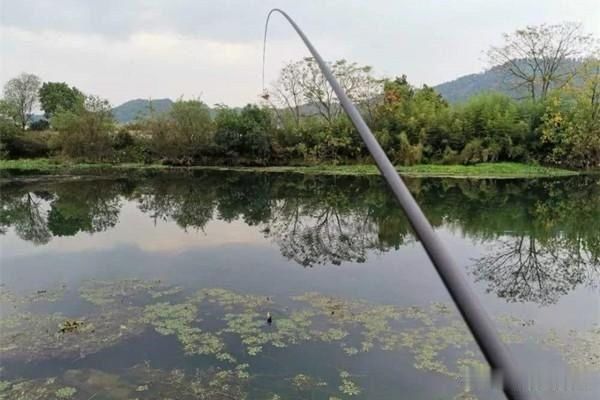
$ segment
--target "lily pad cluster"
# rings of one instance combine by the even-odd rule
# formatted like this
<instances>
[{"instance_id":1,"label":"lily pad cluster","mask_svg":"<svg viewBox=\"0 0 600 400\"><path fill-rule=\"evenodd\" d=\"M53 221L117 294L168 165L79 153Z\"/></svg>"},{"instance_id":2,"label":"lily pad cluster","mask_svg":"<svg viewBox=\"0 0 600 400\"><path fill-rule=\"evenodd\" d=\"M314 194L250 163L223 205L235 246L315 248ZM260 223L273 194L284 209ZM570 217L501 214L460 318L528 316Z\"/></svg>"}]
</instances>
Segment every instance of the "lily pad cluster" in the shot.
<instances>
[{"instance_id":1,"label":"lily pad cluster","mask_svg":"<svg viewBox=\"0 0 600 400\"><path fill-rule=\"evenodd\" d=\"M43 314L31 312L22 298L1 286L0 300L14 305L0 320L0 358L26 361L47 359L84 357L140 335L150 329L162 335L175 337L188 357L212 357L213 365L221 365L221 369L197 371L193 374L184 370L162 371L141 365L130 371L136 378L134 386L100 371L69 370L57 381L34 380L0 383L1 399L59 399L93 394L92 387L112 387L116 399L245 398L247 392L243 385L253 378L250 364L253 357L269 356L288 347L310 342L337 346L341 356L358 357L373 350L408 353L416 369L456 379L463 376L466 368L484 372L487 368L465 324L451 306L435 303L425 307L371 304L365 301L309 293L285 299L277 299L266 296L240 293L221 288L206 288L184 298L181 288L158 281L125 280L121 281L86 281L79 290L81 298L95 307L86 315ZM600 327L587 331L570 333L565 337L553 332L543 341L544 345L559 350L570 365L590 370L600 370ZM299 392L326 387L331 398L345 398L359 395L364 392L349 371L340 371L338 384L328 386L324 380L301 373L287 380L290 386ZM508 316L499 316L498 321L504 340L513 343L523 343L532 337L527 331L535 322ZM265 399L277 398L281 394L269 393ZM45 301L54 301L57 295L52 294ZM79 381L88 383L88 387L79 386ZM267 323L267 312L274 318Z\"/></svg>"},{"instance_id":2,"label":"lily pad cluster","mask_svg":"<svg viewBox=\"0 0 600 400\"><path fill-rule=\"evenodd\" d=\"M155 369L146 364L140 364L119 373L111 373L93 369L68 370L60 376L41 379L18 379L11 381L0 381L0 400L88 400L97 397L102 399L119 400L164 400L168 399L189 400L203 399L207 400L244 399L248 397L251 379L247 371L249 365L243 364L231 369L212 369L187 372L180 370L165 370Z\"/></svg>"},{"instance_id":3,"label":"lily pad cluster","mask_svg":"<svg viewBox=\"0 0 600 400\"><path fill-rule=\"evenodd\" d=\"M566 337L559 335L556 331L552 330L545 339L544 344L559 351L570 366L579 371L593 371L600 372L600 324L588 330L582 331L570 330Z\"/></svg>"},{"instance_id":4,"label":"lily pad cluster","mask_svg":"<svg viewBox=\"0 0 600 400\"><path fill-rule=\"evenodd\" d=\"M129 280L109 281L91 280L85 281L80 288L79 291L81 298L93 304L101 306L130 302L137 297L144 295L150 296L152 298L158 298L179 293L182 289L178 287L170 287L159 280L151 281L147 281L134 279Z\"/></svg>"},{"instance_id":5,"label":"lily pad cluster","mask_svg":"<svg viewBox=\"0 0 600 400\"><path fill-rule=\"evenodd\" d=\"M117 344L126 339L139 335L144 331L145 327L135 316L139 309L128 307L123 307L85 317L75 320L69 319L61 314L35 314L28 312L22 312L0 320L0 357L5 358L13 358L27 361L52 358L81 358Z\"/></svg>"},{"instance_id":6,"label":"lily pad cluster","mask_svg":"<svg viewBox=\"0 0 600 400\"><path fill-rule=\"evenodd\" d=\"M8 288L4 284L0 284L0 304L7 305L11 305L14 307L23 306L38 302L55 302L63 298L66 292L67 288L65 284L61 284L47 289L39 289L32 292L20 295L15 293Z\"/></svg>"}]
</instances>

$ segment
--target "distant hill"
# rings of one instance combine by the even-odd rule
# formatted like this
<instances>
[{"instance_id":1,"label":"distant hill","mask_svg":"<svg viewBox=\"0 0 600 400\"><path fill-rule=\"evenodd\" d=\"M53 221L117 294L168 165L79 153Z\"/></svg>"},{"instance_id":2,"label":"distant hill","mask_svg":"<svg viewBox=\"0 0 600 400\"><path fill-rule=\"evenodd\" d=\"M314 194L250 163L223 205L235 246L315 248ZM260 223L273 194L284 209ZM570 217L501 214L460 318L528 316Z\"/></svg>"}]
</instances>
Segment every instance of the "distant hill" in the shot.
<instances>
[{"instance_id":1,"label":"distant hill","mask_svg":"<svg viewBox=\"0 0 600 400\"><path fill-rule=\"evenodd\" d=\"M494 68L481 73L471 74L463 76L451 81L432 87L439 93L450 103L456 103L465 101L472 96L479 93L489 91L497 91L508 95L512 97L518 97L517 93L511 91L504 82L504 77L499 69Z\"/></svg>"},{"instance_id":2,"label":"distant hill","mask_svg":"<svg viewBox=\"0 0 600 400\"><path fill-rule=\"evenodd\" d=\"M439 93L450 103L455 103L464 102L474 95L484 92L491 91L500 92L514 98L521 98L525 96L525 93L519 93L509 87L500 69L496 67L480 73L471 74L463 76L448 82L432 87ZM150 100L144 99L134 99L126 102L112 109L115 120L121 123L128 123L148 115L150 108ZM151 100L154 111L158 113L168 112L174 103L171 99L165 98L161 99ZM318 108L314 105L307 104L302 106L301 113L304 115L313 115L318 113ZM569 69L577 65L581 62L572 59L567 65ZM216 109L211 107L210 112L213 118L216 113Z\"/></svg>"},{"instance_id":3,"label":"distant hill","mask_svg":"<svg viewBox=\"0 0 600 400\"><path fill-rule=\"evenodd\" d=\"M499 67L495 67L480 73L466 75L451 81L432 87L439 93L450 103L456 103L465 101L472 96L482 92L493 91L500 92L516 99L527 97L529 94L515 90L511 90L510 85ZM572 59L567 61L563 66L566 70L576 69L581 65L581 61ZM523 70L528 68L524 65Z\"/></svg>"},{"instance_id":4,"label":"distant hill","mask_svg":"<svg viewBox=\"0 0 600 400\"><path fill-rule=\"evenodd\" d=\"M112 109L113 116L119 123L128 123L149 115L150 111L150 103L155 113L162 113L167 112L171 109L173 102L171 99L165 98L163 99L150 100L144 99L137 99L128 101Z\"/></svg>"}]
</instances>

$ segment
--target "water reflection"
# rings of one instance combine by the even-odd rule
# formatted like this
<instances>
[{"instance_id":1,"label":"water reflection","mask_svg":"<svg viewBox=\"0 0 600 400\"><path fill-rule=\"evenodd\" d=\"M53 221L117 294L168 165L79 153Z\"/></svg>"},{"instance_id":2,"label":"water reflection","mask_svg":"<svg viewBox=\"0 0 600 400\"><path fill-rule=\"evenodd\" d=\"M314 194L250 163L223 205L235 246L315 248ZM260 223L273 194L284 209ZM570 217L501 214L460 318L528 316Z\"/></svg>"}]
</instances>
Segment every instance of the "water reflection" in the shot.
<instances>
[{"instance_id":1,"label":"water reflection","mask_svg":"<svg viewBox=\"0 0 600 400\"><path fill-rule=\"evenodd\" d=\"M282 255L305 267L352 262L363 262L374 253L383 253L414 241L410 226L378 178L206 172L191 176L165 175L144 179L87 180L5 184L0 187L0 233L6 233L11 227L20 239L42 246L56 237L72 236L80 232L93 233L110 230L118 224L120 213L125 204L133 204L153 221L172 221L185 230L203 230L209 222L216 220L227 222L239 220L250 226L258 226L264 236L278 245ZM485 250L468 268L476 280L486 283L487 290L508 301L550 304L579 285L596 286L600 272L600 226L593 221L600 221L600 180L594 176L556 180L513 180L507 181L432 179L408 181L409 186L434 226L452 229L474 241L481 242Z\"/></svg>"}]
</instances>

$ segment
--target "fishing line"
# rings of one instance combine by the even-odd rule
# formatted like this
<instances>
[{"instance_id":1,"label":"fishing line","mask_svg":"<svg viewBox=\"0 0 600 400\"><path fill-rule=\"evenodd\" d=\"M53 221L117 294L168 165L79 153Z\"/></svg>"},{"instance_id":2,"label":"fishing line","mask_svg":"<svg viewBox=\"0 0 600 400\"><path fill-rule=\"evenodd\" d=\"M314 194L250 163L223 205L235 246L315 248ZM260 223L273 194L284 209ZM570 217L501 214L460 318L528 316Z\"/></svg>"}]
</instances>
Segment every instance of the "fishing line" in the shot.
<instances>
[{"instance_id":1,"label":"fishing line","mask_svg":"<svg viewBox=\"0 0 600 400\"><path fill-rule=\"evenodd\" d=\"M510 352L501 340L495 326L459 268L442 242L436 234L428 220L367 125L359 112L335 78L327 64L294 20L283 11L275 8L268 13L265 25L263 52L262 84L265 91L265 71L267 30L271 14L277 11L289 22L306 46L335 93L342 107L354 125L382 175L400 205L447 290L470 330L492 370L493 378L498 379L508 400L524 400L534 398L528 389L527 381L519 372ZM268 93L264 92L264 98L268 101Z\"/></svg>"}]
</instances>

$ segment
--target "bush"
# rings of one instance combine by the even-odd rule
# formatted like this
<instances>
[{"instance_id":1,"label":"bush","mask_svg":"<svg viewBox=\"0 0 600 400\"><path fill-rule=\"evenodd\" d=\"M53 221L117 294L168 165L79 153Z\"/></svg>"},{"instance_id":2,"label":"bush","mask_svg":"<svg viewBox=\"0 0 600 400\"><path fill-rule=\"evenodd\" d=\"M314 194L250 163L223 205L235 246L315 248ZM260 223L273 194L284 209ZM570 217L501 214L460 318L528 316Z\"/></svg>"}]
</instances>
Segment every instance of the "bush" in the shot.
<instances>
[{"instance_id":1,"label":"bush","mask_svg":"<svg viewBox=\"0 0 600 400\"><path fill-rule=\"evenodd\" d=\"M52 119L52 125L59 133L57 143L65 156L88 161L109 160L112 153L112 142L110 134L113 132L115 125L110 105L107 101L94 96L88 96L84 103L72 110L58 112Z\"/></svg>"},{"instance_id":2,"label":"bush","mask_svg":"<svg viewBox=\"0 0 600 400\"><path fill-rule=\"evenodd\" d=\"M129 147L134 144L134 138L125 127L121 127L118 132L114 135L113 140L113 148L117 150L121 150Z\"/></svg>"},{"instance_id":3,"label":"bush","mask_svg":"<svg viewBox=\"0 0 600 400\"><path fill-rule=\"evenodd\" d=\"M152 115L142 122L142 131L150 137L152 151L166 162L173 164L188 164L201 156L203 152L207 152L211 144L214 130L209 108L202 102L198 100L191 100L185 101L180 99L174 103L172 109L166 114Z\"/></svg>"},{"instance_id":4,"label":"bush","mask_svg":"<svg viewBox=\"0 0 600 400\"><path fill-rule=\"evenodd\" d=\"M248 105L239 112L228 108L221 108L218 113L216 119L216 125L215 142L222 152L235 163L239 162L240 157L257 164L263 164L271 157L271 139L273 130L271 116L269 111L254 105Z\"/></svg>"},{"instance_id":5,"label":"bush","mask_svg":"<svg viewBox=\"0 0 600 400\"><path fill-rule=\"evenodd\" d=\"M460 157L457 151L453 150L451 147L447 146L444 150L441 162L444 164L456 164L460 163Z\"/></svg>"},{"instance_id":6,"label":"bush","mask_svg":"<svg viewBox=\"0 0 600 400\"><path fill-rule=\"evenodd\" d=\"M0 118L0 158L11 158L11 151L10 147L15 137L19 132L19 130L13 122L11 121Z\"/></svg>"},{"instance_id":7,"label":"bush","mask_svg":"<svg viewBox=\"0 0 600 400\"><path fill-rule=\"evenodd\" d=\"M467 144L460 153L458 158L462 164L474 164L478 163L483 162L483 145L481 139L474 139Z\"/></svg>"},{"instance_id":8,"label":"bush","mask_svg":"<svg viewBox=\"0 0 600 400\"><path fill-rule=\"evenodd\" d=\"M22 131L15 126L13 122L2 121L0 124L0 158L24 158L47 157L49 154L49 149L46 138L38 133L30 134Z\"/></svg>"},{"instance_id":9,"label":"bush","mask_svg":"<svg viewBox=\"0 0 600 400\"><path fill-rule=\"evenodd\" d=\"M406 133L402 132L399 136L398 140L399 144L398 148L395 154L395 161L405 166L417 164L421 162L423 154L423 147L421 143L418 143L414 145L411 144Z\"/></svg>"}]
</instances>

